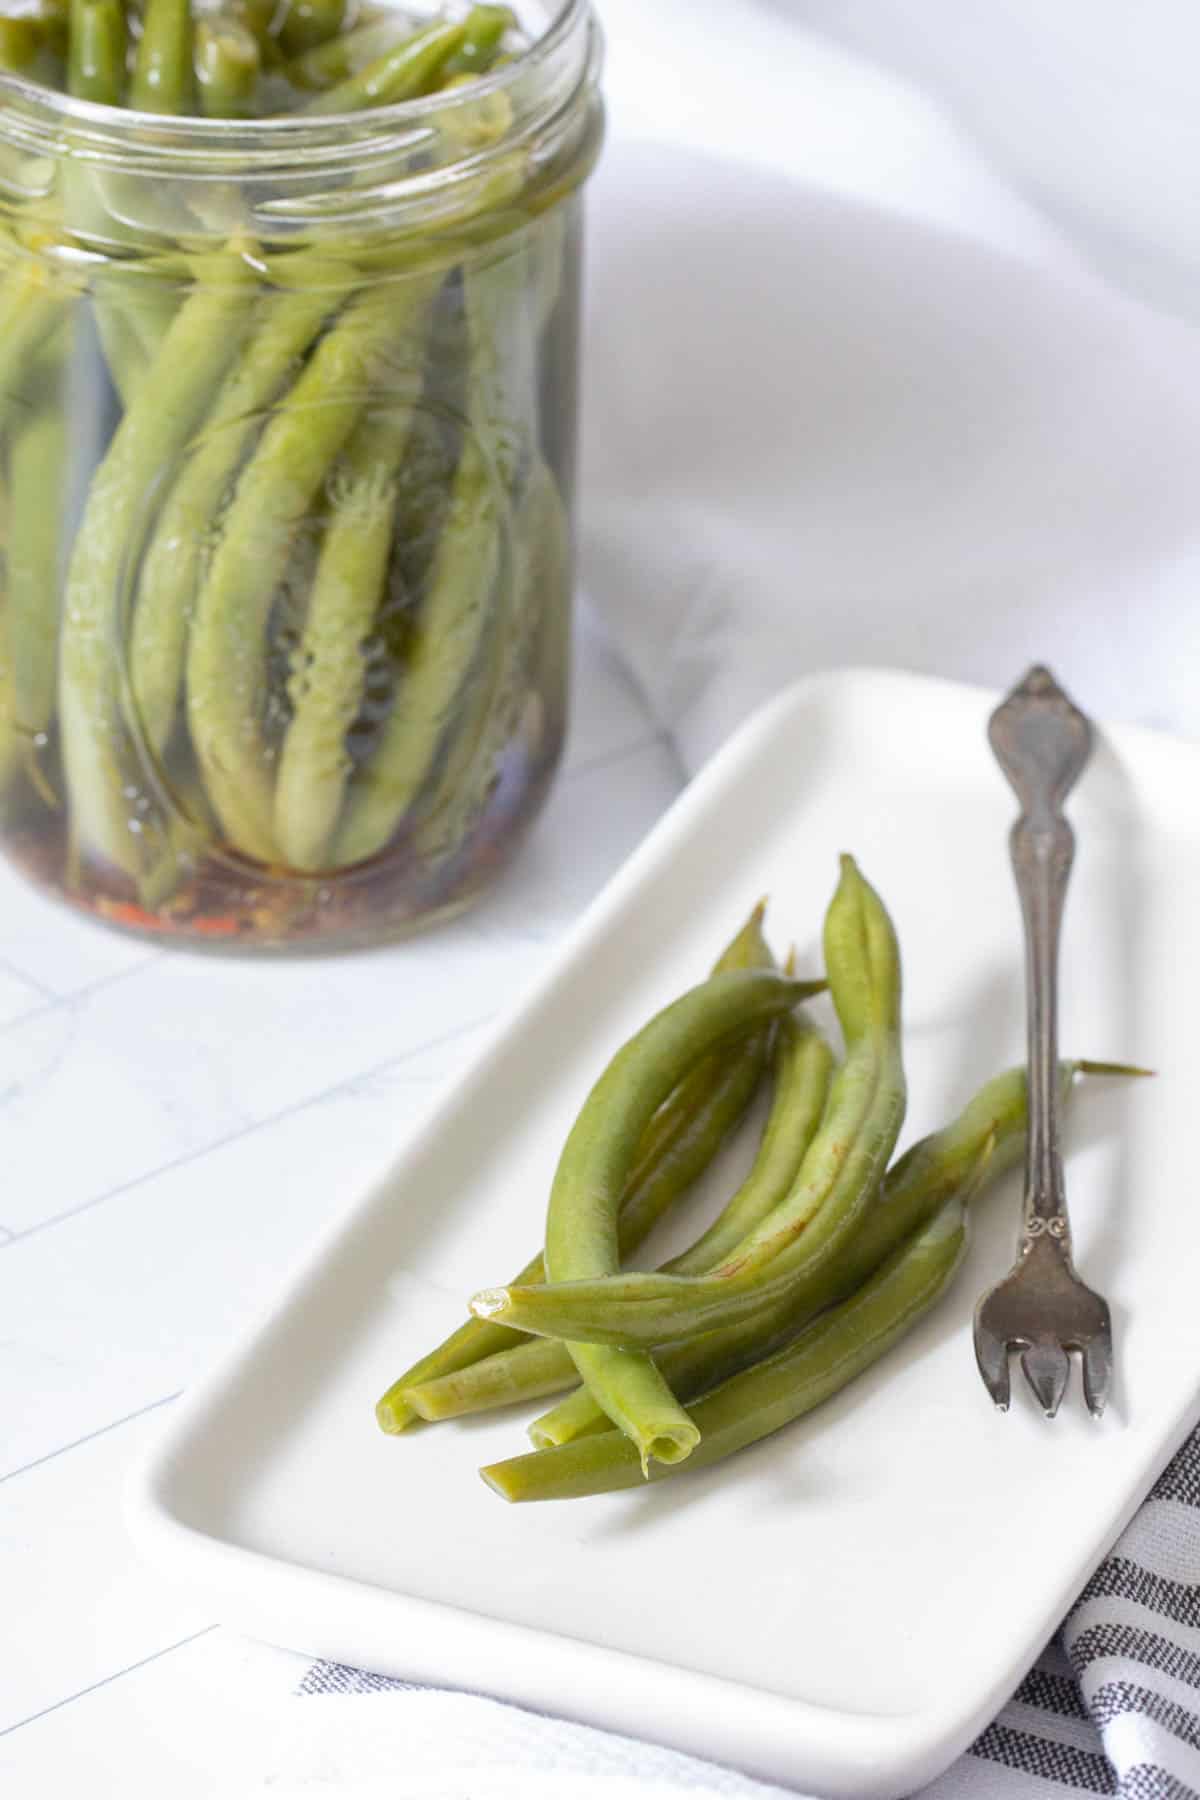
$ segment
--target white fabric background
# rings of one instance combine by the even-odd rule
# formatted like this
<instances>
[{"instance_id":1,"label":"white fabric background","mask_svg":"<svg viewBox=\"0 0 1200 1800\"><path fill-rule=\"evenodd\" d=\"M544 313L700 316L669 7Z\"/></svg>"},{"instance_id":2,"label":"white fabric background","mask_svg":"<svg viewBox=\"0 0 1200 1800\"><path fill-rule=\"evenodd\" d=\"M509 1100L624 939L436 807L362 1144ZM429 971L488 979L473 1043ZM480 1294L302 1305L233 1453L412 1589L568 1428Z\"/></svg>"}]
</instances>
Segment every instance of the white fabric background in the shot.
<instances>
[{"instance_id":1,"label":"white fabric background","mask_svg":"<svg viewBox=\"0 0 1200 1800\"><path fill-rule=\"evenodd\" d=\"M1200 535L1195 492L1200 455L1200 345L1191 328L1159 318L1062 260L1033 263L763 169L647 143L613 146L592 200L583 562L585 586L690 770L758 703L803 672L854 663L897 665L1005 687L1034 659L1050 662L1093 714L1200 731Z\"/></svg>"}]
</instances>

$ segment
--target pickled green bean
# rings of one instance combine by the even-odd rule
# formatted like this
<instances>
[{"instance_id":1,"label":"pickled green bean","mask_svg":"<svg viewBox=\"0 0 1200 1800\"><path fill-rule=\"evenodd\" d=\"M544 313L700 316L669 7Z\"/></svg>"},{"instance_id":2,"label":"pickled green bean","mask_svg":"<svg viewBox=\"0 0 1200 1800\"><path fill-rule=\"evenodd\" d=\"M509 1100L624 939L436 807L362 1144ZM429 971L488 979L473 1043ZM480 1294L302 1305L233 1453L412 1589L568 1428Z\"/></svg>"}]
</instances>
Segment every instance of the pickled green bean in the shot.
<instances>
[{"instance_id":1,"label":"pickled green bean","mask_svg":"<svg viewBox=\"0 0 1200 1800\"><path fill-rule=\"evenodd\" d=\"M755 1443L815 1409L876 1362L919 1321L946 1291L961 1262L966 1244L966 1213L961 1199L949 1201L917 1234L903 1243L853 1296L825 1313L785 1349L728 1380L695 1403L692 1414L701 1436L687 1466L705 1468ZM511 1502L572 1498L640 1486L645 1479L661 1479L676 1474L675 1465L641 1465L636 1447L618 1432L606 1431L484 1467L480 1475L497 1494Z\"/></svg>"},{"instance_id":2,"label":"pickled green bean","mask_svg":"<svg viewBox=\"0 0 1200 1800\"><path fill-rule=\"evenodd\" d=\"M404 1399L419 1418L429 1424L497 1409L574 1389L573 1396L585 1405L589 1422L594 1415L600 1419L599 1429L611 1429L611 1421L597 1405L587 1388L578 1386L578 1372L564 1344L551 1338L525 1338L509 1350L497 1351L461 1369L413 1383L404 1390Z\"/></svg>"},{"instance_id":3,"label":"pickled green bean","mask_svg":"<svg viewBox=\"0 0 1200 1800\"><path fill-rule=\"evenodd\" d=\"M141 35L137 45L129 92L129 105L136 110L163 115L178 115L190 111L194 87L193 70L193 27L189 0L145 0Z\"/></svg>"},{"instance_id":4,"label":"pickled green bean","mask_svg":"<svg viewBox=\"0 0 1200 1800\"><path fill-rule=\"evenodd\" d=\"M401 15L382 19L341 34L285 63L279 72L294 88L322 92L360 74L381 56L395 48L398 42L412 34L413 25Z\"/></svg>"},{"instance_id":5,"label":"pickled green bean","mask_svg":"<svg viewBox=\"0 0 1200 1800\"><path fill-rule=\"evenodd\" d=\"M478 662L486 655L486 640L499 622L491 602L502 550L500 498L477 440L469 434L464 442L448 514L397 700L371 761L350 796L346 816L338 834L334 860L339 867L361 861L384 848L432 773L447 726L453 726L464 682L477 679Z\"/></svg>"},{"instance_id":6,"label":"pickled green bean","mask_svg":"<svg viewBox=\"0 0 1200 1800\"><path fill-rule=\"evenodd\" d=\"M125 91L128 35L125 11L120 0L71 0L68 66L68 88L73 97L101 104L120 104Z\"/></svg>"},{"instance_id":7,"label":"pickled green bean","mask_svg":"<svg viewBox=\"0 0 1200 1800\"><path fill-rule=\"evenodd\" d=\"M539 697L537 718L542 744L558 750L566 736L574 605L574 552L568 511L557 483L544 462L532 477L518 539L529 547L530 593L536 597L538 620L531 687Z\"/></svg>"},{"instance_id":8,"label":"pickled green bean","mask_svg":"<svg viewBox=\"0 0 1200 1800\"><path fill-rule=\"evenodd\" d=\"M422 29L385 52L373 62L309 101L303 111L314 114L339 114L395 103L432 92L448 58L468 40L469 24L465 21L458 23L437 22Z\"/></svg>"},{"instance_id":9,"label":"pickled green bean","mask_svg":"<svg viewBox=\"0 0 1200 1800\"><path fill-rule=\"evenodd\" d=\"M538 297L538 333L545 331L561 296L566 252L567 223L561 211L552 211L540 219L537 237L537 270L535 284Z\"/></svg>"},{"instance_id":10,"label":"pickled green bean","mask_svg":"<svg viewBox=\"0 0 1200 1800\"><path fill-rule=\"evenodd\" d=\"M59 704L63 757L77 845L137 878L146 872L150 822L137 817L128 788L137 784L129 765L128 742L113 651L119 633L123 575L137 554L137 521L144 516L145 498L161 481L199 425L248 325L254 294L250 271L239 253L233 252L201 264L197 285L172 322L156 364L124 416L93 479L68 569L61 641Z\"/></svg>"},{"instance_id":11,"label":"pickled green bean","mask_svg":"<svg viewBox=\"0 0 1200 1800\"><path fill-rule=\"evenodd\" d=\"M462 45L445 64L443 72L444 77L454 77L463 74L476 75L488 71L499 52L504 35L517 26L516 16L507 6L483 4L474 7L467 19L468 34Z\"/></svg>"},{"instance_id":12,"label":"pickled green bean","mask_svg":"<svg viewBox=\"0 0 1200 1800\"><path fill-rule=\"evenodd\" d=\"M464 293L471 338L474 421L487 442L497 475L514 497L529 470L537 428L536 311L529 303L536 270L536 227L526 227L496 247L485 264L477 264L464 273Z\"/></svg>"},{"instance_id":13,"label":"pickled green bean","mask_svg":"<svg viewBox=\"0 0 1200 1800\"><path fill-rule=\"evenodd\" d=\"M3 803L23 761L21 737L17 727L11 653L9 642L9 620L4 571L0 565L0 804Z\"/></svg>"},{"instance_id":14,"label":"pickled green bean","mask_svg":"<svg viewBox=\"0 0 1200 1800\"><path fill-rule=\"evenodd\" d=\"M358 422L391 357L414 361L437 278L423 277L358 293L319 343L288 395L267 425L238 482L216 549L199 589L187 661L187 714L193 745L209 796L230 842L246 854L268 863L276 861L273 783L260 723L266 684L266 624L272 597L298 532L328 474Z\"/></svg>"},{"instance_id":15,"label":"pickled green bean","mask_svg":"<svg viewBox=\"0 0 1200 1800\"><path fill-rule=\"evenodd\" d=\"M43 36L37 19L34 15L0 13L0 70L17 75L31 74L43 48Z\"/></svg>"},{"instance_id":16,"label":"pickled green bean","mask_svg":"<svg viewBox=\"0 0 1200 1800\"><path fill-rule=\"evenodd\" d=\"M777 1027L774 1060L775 1091L760 1150L749 1177L712 1225L690 1248L663 1265L664 1270L683 1275L715 1269L785 1199L795 1181L823 1118L834 1067L833 1053L817 1028L809 1020L783 1019Z\"/></svg>"},{"instance_id":17,"label":"pickled green bean","mask_svg":"<svg viewBox=\"0 0 1200 1800\"><path fill-rule=\"evenodd\" d=\"M71 0L35 0L34 13L42 30L45 42L56 57L65 63L68 50Z\"/></svg>"},{"instance_id":18,"label":"pickled green bean","mask_svg":"<svg viewBox=\"0 0 1200 1800\"><path fill-rule=\"evenodd\" d=\"M61 512L67 452L67 426L57 379L61 366L61 353L46 369L39 393L35 388L30 416L13 435L10 453L11 510L7 542L9 639L15 724L32 757L39 739L50 729L54 711L62 568Z\"/></svg>"},{"instance_id":19,"label":"pickled green bean","mask_svg":"<svg viewBox=\"0 0 1200 1800\"><path fill-rule=\"evenodd\" d=\"M461 853L493 786L498 759L515 726L514 707L523 691L538 597L530 584L536 572L526 538L528 494L520 493L536 435L534 383L507 417L497 415L495 361L513 332L513 317L523 318L524 258L519 245L484 269L464 270L463 282L470 354L468 429L486 449L491 481L499 491L491 588L478 617L478 628L461 646L457 680L443 720L431 719L427 743L429 778L398 801L387 792L389 771L413 747L413 733L388 732L365 776L371 788L368 804L383 811L379 829L392 833L403 819L414 854L431 866L444 854ZM398 698L400 707L411 704L407 686Z\"/></svg>"},{"instance_id":20,"label":"pickled green bean","mask_svg":"<svg viewBox=\"0 0 1200 1800\"><path fill-rule=\"evenodd\" d=\"M687 1074L645 1128L623 1200L620 1224L622 1254L636 1247L684 1189L700 1175L742 1117L765 1068L767 1033L753 1032L737 1044L716 1053ZM393 1433L405 1429L417 1416L405 1399L409 1386L455 1372L496 1353L530 1341L517 1332L472 1318L393 1382L375 1409L382 1429ZM714 965L714 974L734 969L774 967L773 959L762 932L763 904L759 904ZM544 1280L544 1259L540 1252L527 1263L519 1278L524 1284Z\"/></svg>"},{"instance_id":21,"label":"pickled green bean","mask_svg":"<svg viewBox=\"0 0 1200 1800\"><path fill-rule=\"evenodd\" d=\"M656 1222L701 1175L745 1115L766 1065L762 1033L750 1033L717 1063L719 1073L702 1094L700 1082L687 1076L677 1090L681 1110L686 1105L690 1115L685 1132L663 1142L654 1157L643 1157L629 1184L619 1226L621 1255L631 1254ZM505 1382L509 1358L521 1358L522 1383L532 1378L533 1367L555 1373L554 1385L537 1388L522 1385L522 1398L557 1391L576 1382L579 1374L564 1346L555 1339L531 1339L521 1333L472 1318L428 1356L419 1360L394 1383L377 1407L378 1422L386 1432L400 1432L423 1413L411 1401L417 1387L491 1364L506 1366L488 1371L482 1379ZM521 1271L523 1283L544 1280L544 1260L541 1252Z\"/></svg>"},{"instance_id":22,"label":"pickled green bean","mask_svg":"<svg viewBox=\"0 0 1200 1800\"><path fill-rule=\"evenodd\" d=\"M146 281L139 290L133 283L128 284L122 302L124 310L137 337L147 367L153 364L159 354L167 331L178 309L178 296L158 282Z\"/></svg>"},{"instance_id":23,"label":"pickled green bean","mask_svg":"<svg viewBox=\"0 0 1200 1800\"><path fill-rule=\"evenodd\" d=\"M282 0L224 0L222 11L228 16L235 17L253 36L258 46L263 66L272 66L280 61L280 54L277 35Z\"/></svg>"},{"instance_id":24,"label":"pickled green bean","mask_svg":"<svg viewBox=\"0 0 1200 1800\"><path fill-rule=\"evenodd\" d=\"M812 1025L785 1018L776 1023L773 1059L774 1092L769 1116L752 1171L719 1217L688 1252L664 1265L670 1269L705 1268L720 1260L725 1242L736 1242L790 1187L819 1123L828 1092L832 1055ZM406 1398L422 1417L440 1419L558 1390L574 1381L574 1364L562 1345L535 1339L463 1371L408 1390ZM620 1255L623 1259L635 1246L628 1239L626 1211L619 1220Z\"/></svg>"},{"instance_id":25,"label":"pickled green bean","mask_svg":"<svg viewBox=\"0 0 1200 1800\"><path fill-rule=\"evenodd\" d=\"M486 1290L471 1301L476 1316L565 1340L624 1350L651 1346L735 1323L800 1279L807 1279L837 1250L858 1224L882 1179L904 1118L905 1088L899 1036L900 966L894 931L883 904L849 857L842 857L842 878L825 921L825 954L831 992L846 1041L846 1060L835 1077L825 1118L790 1194L713 1273L692 1276L594 1271L601 1279L585 1279L581 1270L542 1287Z\"/></svg>"},{"instance_id":26,"label":"pickled green bean","mask_svg":"<svg viewBox=\"0 0 1200 1800\"><path fill-rule=\"evenodd\" d=\"M411 844L416 854L427 863L462 853L494 787L502 755L520 723L519 709L528 703L528 694L554 693L564 675L556 668L543 684L530 678L539 632L557 635L561 655L567 655L570 602L570 554L569 527L553 476L540 457L530 476L514 521L511 625L493 635L495 653L489 678L477 682L472 706L459 721L442 767L424 797L412 827Z\"/></svg>"},{"instance_id":27,"label":"pickled green bean","mask_svg":"<svg viewBox=\"0 0 1200 1800\"><path fill-rule=\"evenodd\" d=\"M333 857L338 867L362 861L383 850L416 806L427 820L453 806L504 678L504 660L529 636L499 603L518 582L505 551L513 542L510 507L531 456L536 388L528 367L528 323L521 302L526 290L528 247L519 239L483 269L473 270L464 278L469 347L468 420L451 498L399 694L371 758L352 785ZM443 825L427 825L425 848L440 837Z\"/></svg>"},{"instance_id":28,"label":"pickled green bean","mask_svg":"<svg viewBox=\"0 0 1200 1800\"><path fill-rule=\"evenodd\" d=\"M114 267L93 275L91 303L105 360L124 407L131 406L138 384L159 350L168 320L161 295L146 286L135 293ZM70 51L68 63L68 88L73 97L111 106L121 106L125 99L128 34L126 15L120 0L70 0ZM130 233L112 215L98 172L85 165L71 165L65 172L65 222L72 233L102 243L127 243Z\"/></svg>"},{"instance_id":29,"label":"pickled green bean","mask_svg":"<svg viewBox=\"0 0 1200 1800\"><path fill-rule=\"evenodd\" d=\"M289 690L293 712L281 749L274 804L274 835L284 859L294 869L315 870L325 867L351 764L345 737L360 708L365 674L364 648L387 580L401 464L410 433L413 405L394 397L361 421L345 452L333 484L332 507L308 601L308 613Z\"/></svg>"},{"instance_id":30,"label":"pickled green bean","mask_svg":"<svg viewBox=\"0 0 1200 1800\"><path fill-rule=\"evenodd\" d=\"M235 16L200 17L195 26L194 71L202 112L210 118L246 118L254 115L255 99L261 68L261 51L253 32Z\"/></svg>"},{"instance_id":31,"label":"pickled green bean","mask_svg":"<svg viewBox=\"0 0 1200 1800\"><path fill-rule=\"evenodd\" d=\"M0 428L6 423L13 409L13 400L42 346L62 319L74 291L67 282L50 273L45 266L30 259L9 272L0 284Z\"/></svg>"},{"instance_id":32,"label":"pickled green bean","mask_svg":"<svg viewBox=\"0 0 1200 1800\"><path fill-rule=\"evenodd\" d=\"M545 1258L548 1280L559 1283L605 1274L620 1268L617 1214L641 1135L654 1112L693 1065L733 1033L783 1015L819 986L764 972L738 971L714 976L661 1011L616 1054L590 1092L563 1149L553 1183L547 1215ZM644 1466L653 1459L675 1462L688 1456L700 1434L674 1398L648 1354L569 1341L572 1358L598 1403L636 1445Z\"/></svg>"},{"instance_id":33,"label":"pickled green bean","mask_svg":"<svg viewBox=\"0 0 1200 1800\"><path fill-rule=\"evenodd\" d=\"M347 0L289 0L278 28L278 36L284 55L294 58L338 38L342 33L347 11Z\"/></svg>"},{"instance_id":34,"label":"pickled green bean","mask_svg":"<svg viewBox=\"0 0 1200 1800\"><path fill-rule=\"evenodd\" d=\"M110 281L102 274L94 277L91 305L96 330L110 378L124 409L128 409L151 362L133 317L121 304L112 298Z\"/></svg>"},{"instance_id":35,"label":"pickled green bean","mask_svg":"<svg viewBox=\"0 0 1200 1800\"><path fill-rule=\"evenodd\" d=\"M303 284L293 292L280 292L261 303L250 342L221 387L200 439L185 462L158 513L139 575L130 639L130 679L138 729L156 758L161 756L174 725L183 688L188 639L197 590L223 498L262 426L264 410L274 403L326 321L343 304L345 271L308 265Z\"/></svg>"}]
</instances>

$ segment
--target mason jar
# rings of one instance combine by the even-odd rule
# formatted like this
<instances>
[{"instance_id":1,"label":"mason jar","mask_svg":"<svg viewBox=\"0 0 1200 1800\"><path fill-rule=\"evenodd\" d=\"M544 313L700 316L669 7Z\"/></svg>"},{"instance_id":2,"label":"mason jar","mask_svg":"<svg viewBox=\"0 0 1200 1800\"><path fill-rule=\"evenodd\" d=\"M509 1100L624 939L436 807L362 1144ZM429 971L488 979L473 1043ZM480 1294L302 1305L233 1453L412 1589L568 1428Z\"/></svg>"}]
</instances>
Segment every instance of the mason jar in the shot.
<instances>
[{"instance_id":1,"label":"mason jar","mask_svg":"<svg viewBox=\"0 0 1200 1800\"><path fill-rule=\"evenodd\" d=\"M601 140L598 33L586 0L572 0L539 22L524 11L522 44L489 74L427 97L362 112L239 120L160 117L72 99L12 75L0 77L0 528L0 787L4 852L43 889L117 926L198 945L323 949L396 937L467 905L505 864L543 802L564 742L570 626L582 188Z\"/></svg>"}]
</instances>

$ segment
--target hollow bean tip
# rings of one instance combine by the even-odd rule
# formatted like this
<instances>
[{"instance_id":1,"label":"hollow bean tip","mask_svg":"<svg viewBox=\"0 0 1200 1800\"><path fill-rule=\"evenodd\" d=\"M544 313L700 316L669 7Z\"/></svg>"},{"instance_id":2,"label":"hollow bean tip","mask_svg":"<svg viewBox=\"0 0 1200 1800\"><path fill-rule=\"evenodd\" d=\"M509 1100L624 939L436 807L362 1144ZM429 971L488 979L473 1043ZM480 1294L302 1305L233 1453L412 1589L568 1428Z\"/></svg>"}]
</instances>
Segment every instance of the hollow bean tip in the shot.
<instances>
[{"instance_id":1,"label":"hollow bean tip","mask_svg":"<svg viewBox=\"0 0 1200 1800\"><path fill-rule=\"evenodd\" d=\"M797 946L793 943L789 948L783 967L784 974L789 978L795 978L797 965Z\"/></svg>"},{"instance_id":2,"label":"hollow bean tip","mask_svg":"<svg viewBox=\"0 0 1200 1800\"><path fill-rule=\"evenodd\" d=\"M692 1425L686 1428L677 1426L639 1438L637 1443L643 1478L650 1479L650 1462L660 1462L668 1466L674 1466L687 1459L700 1441L700 1430Z\"/></svg>"},{"instance_id":3,"label":"hollow bean tip","mask_svg":"<svg viewBox=\"0 0 1200 1800\"><path fill-rule=\"evenodd\" d=\"M484 1289L475 1294L470 1301L470 1309L473 1315L485 1320L494 1318L507 1310L510 1302L509 1292L507 1288Z\"/></svg>"}]
</instances>

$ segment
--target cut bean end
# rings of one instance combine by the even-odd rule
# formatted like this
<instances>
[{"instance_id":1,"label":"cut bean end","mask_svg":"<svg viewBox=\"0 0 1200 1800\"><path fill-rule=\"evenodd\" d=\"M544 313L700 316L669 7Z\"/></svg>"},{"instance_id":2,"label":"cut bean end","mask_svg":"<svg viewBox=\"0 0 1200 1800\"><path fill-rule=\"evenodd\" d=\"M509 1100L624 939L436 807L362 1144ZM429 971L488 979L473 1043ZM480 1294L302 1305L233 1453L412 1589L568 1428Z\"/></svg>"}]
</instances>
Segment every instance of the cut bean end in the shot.
<instances>
[{"instance_id":1,"label":"cut bean end","mask_svg":"<svg viewBox=\"0 0 1200 1800\"><path fill-rule=\"evenodd\" d=\"M507 1476L504 1462L495 1465L483 1466L479 1471L481 1477L489 1488L507 1502L516 1503L521 1496Z\"/></svg>"},{"instance_id":2,"label":"cut bean end","mask_svg":"<svg viewBox=\"0 0 1200 1800\"><path fill-rule=\"evenodd\" d=\"M549 1430L543 1426L540 1421L536 1421L527 1428L527 1436L535 1449L542 1450L555 1447L566 1440L557 1433L552 1426Z\"/></svg>"},{"instance_id":3,"label":"cut bean end","mask_svg":"<svg viewBox=\"0 0 1200 1800\"><path fill-rule=\"evenodd\" d=\"M643 1478L650 1479L650 1463L659 1462L669 1466L674 1466L686 1460L699 1443L701 1434L697 1427L689 1423L685 1425L671 1424L645 1431L634 1440L640 1460Z\"/></svg>"},{"instance_id":4,"label":"cut bean end","mask_svg":"<svg viewBox=\"0 0 1200 1800\"><path fill-rule=\"evenodd\" d=\"M382 1397L376 1406L376 1418L381 1429L388 1435L397 1435L403 1432L421 1416L408 1402L406 1398L397 1393L389 1392Z\"/></svg>"}]
</instances>

